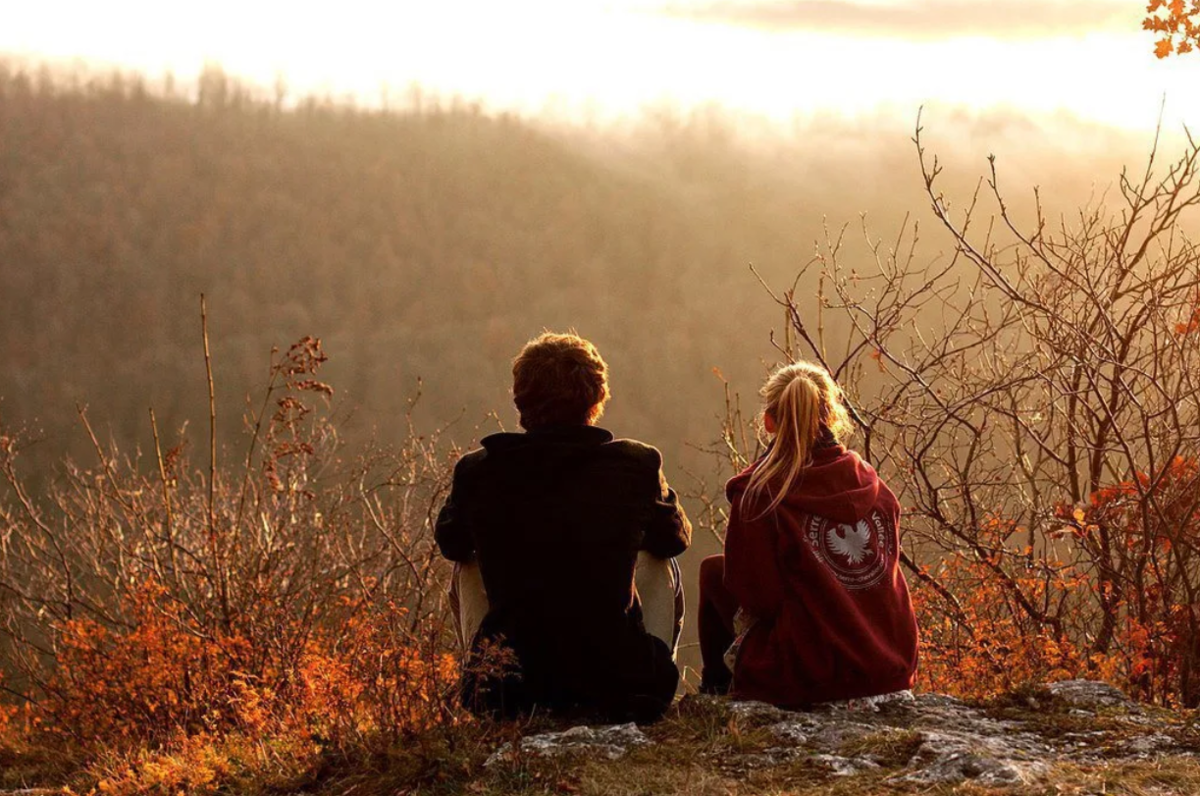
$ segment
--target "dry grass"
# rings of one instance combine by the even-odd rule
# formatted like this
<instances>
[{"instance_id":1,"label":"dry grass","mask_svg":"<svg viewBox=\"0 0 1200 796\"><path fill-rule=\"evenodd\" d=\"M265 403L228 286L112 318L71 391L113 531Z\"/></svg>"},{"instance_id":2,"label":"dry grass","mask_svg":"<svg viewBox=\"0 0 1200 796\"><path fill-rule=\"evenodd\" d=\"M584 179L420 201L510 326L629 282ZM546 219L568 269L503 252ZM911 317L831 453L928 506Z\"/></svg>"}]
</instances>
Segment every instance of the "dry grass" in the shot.
<instances>
[{"instance_id":1,"label":"dry grass","mask_svg":"<svg viewBox=\"0 0 1200 796\"><path fill-rule=\"evenodd\" d=\"M902 767L910 761L924 740L920 732L904 730L891 730L871 734L846 742L840 750L840 754L846 757L868 757L887 769L894 769Z\"/></svg>"},{"instance_id":2,"label":"dry grass","mask_svg":"<svg viewBox=\"0 0 1200 796\"><path fill-rule=\"evenodd\" d=\"M211 789L196 780L168 790L146 775L148 761L161 772L170 768L171 755L145 756L137 763L128 758L110 760L108 772L136 769L144 793L314 794L318 796L410 796L574 794L602 796L726 796L953 794L969 796L1001 792L1029 796L1045 794L1126 794L1134 796L1200 793L1200 761L1188 754L1196 735L1191 715L1146 709L1150 723L1136 724L1118 708L1091 717L1071 713L1068 707L1052 700L1030 704L1022 693L986 705L989 715L1021 723L1024 729L1052 739L1076 732L1102 732L1094 744L1100 753L1138 735L1163 731L1181 743L1180 752L1134 761L1058 762L1036 783L999 791L972 784L936 785L896 782L922 740L918 731L885 728L846 743L838 752L846 756L872 756L881 769L840 778L810 755L772 765L764 764L762 754L780 743L763 726L733 715L724 702L683 700L660 723L642 729L655 743L633 750L617 761L579 755L548 759L523 753L487 766L489 756L502 745L528 735L565 728L543 717L513 725L470 721L421 734L386 749L334 750L313 748L301 755L295 739L246 739L233 736L173 757L194 773L200 759L221 776ZM102 775L100 768L73 774L70 764L42 750L0 749L0 790L34 786L67 786L76 794L95 792Z\"/></svg>"},{"instance_id":3,"label":"dry grass","mask_svg":"<svg viewBox=\"0 0 1200 796\"><path fill-rule=\"evenodd\" d=\"M579 756L549 759L525 755L487 767L482 763L505 739L556 728L552 722L510 728L475 726L431 744L407 748L375 761L378 767L349 774L331 770L316 791L323 796L466 793L487 796L521 796L537 794L582 794L586 796L738 796L920 794L1091 794L1127 794L1134 796L1200 792L1200 761L1182 755L1135 762L1059 763L1038 783L1001 791L971 784L935 785L890 781L906 765L920 742L920 734L907 730L881 731L848 743L841 751L844 755L873 755L881 770L840 778L810 756L777 765L764 765L753 757L780 743L762 728L731 716L725 704L684 700L658 724L644 729L655 745L635 749L616 762ZM1042 702L1037 709L998 705L993 710L1047 734L1100 729L1107 733L1103 743L1114 743L1152 729L1121 722L1119 712L1090 718L1071 714L1056 704ZM1186 718L1173 713L1172 733L1189 731Z\"/></svg>"}]
</instances>

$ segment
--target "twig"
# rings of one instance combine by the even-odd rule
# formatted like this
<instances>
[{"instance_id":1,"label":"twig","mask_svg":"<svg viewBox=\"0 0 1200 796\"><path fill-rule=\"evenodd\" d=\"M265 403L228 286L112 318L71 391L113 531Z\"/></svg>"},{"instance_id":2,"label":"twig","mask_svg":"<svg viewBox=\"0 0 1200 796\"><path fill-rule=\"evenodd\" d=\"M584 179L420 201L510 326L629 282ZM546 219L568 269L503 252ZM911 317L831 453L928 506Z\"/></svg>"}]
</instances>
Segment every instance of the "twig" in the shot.
<instances>
[{"instance_id":1,"label":"twig","mask_svg":"<svg viewBox=\"0 0 1200 796\"><path fill-rule=\"evenodd\" d=\"M176 548L174 536L174 524L169 485L162 452L160 440L154 409L150 407L149 412L164 503L165 513L165 528L170 556L171 573L173 582L178 582L178 572Z\"/></svg>"}]
</instances>

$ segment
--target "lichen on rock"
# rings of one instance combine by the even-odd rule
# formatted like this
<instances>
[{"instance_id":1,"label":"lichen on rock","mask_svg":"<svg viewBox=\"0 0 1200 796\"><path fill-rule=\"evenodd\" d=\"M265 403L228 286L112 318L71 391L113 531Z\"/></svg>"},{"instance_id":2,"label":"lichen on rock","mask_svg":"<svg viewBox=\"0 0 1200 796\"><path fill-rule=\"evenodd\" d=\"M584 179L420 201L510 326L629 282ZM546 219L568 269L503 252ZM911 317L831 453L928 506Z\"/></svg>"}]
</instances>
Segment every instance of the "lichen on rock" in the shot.
<instances>
[{"instance_id":1,"label":"lichen on rock","mask_svg":"<svg viewBox=\"0 0 1200 796\"><path fill-rule=\"evenodd\" d=\"M1130 707L1135 705L1128 696L1113 686L1104 682L1076 679L1047 684L1044 689L1052 696L1076 708L1093 709L1100 707Z\"/></svg>"},{"instance_id":2,"label":"lichen on rock","mask_svg":"<svg viewBox=\"0 0 1200 796\"><path fill-rule=\"evenodd\" d=\"M577 726L564 731L544 733L528 736L520 740L520 753L544 757L556 757L568 754L584 754L615 760L623 756L632 748L652 744L651 740L633 723L599 727ZM500 761L515 757L513 744L505 744L490 756L484 766L491 766Z\"/></svg>"}]
</instances>

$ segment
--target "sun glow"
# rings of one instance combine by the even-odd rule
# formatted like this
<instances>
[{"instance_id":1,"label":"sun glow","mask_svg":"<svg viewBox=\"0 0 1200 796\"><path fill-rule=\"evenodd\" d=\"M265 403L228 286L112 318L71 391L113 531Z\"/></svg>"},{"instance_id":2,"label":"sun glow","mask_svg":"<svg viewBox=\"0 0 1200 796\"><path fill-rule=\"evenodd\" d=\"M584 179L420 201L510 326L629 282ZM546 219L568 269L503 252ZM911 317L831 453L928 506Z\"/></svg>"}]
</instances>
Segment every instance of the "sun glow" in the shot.
<instances>
[{"instance_id":1,"label":"sun glow","mask_svg":"<svg viewBox=\"0 0 1200 796\"><path fill-rule=\"evenodd\" d=\"M966 37L921 40L798 30L782 32L669 16L645 0L549 2L544 0L380 4L357 0L332 5L261 0L254 2L165 3L127 0L104 4L50 0L9 10L0 33L0 50L33 59L79 59L136 68L153 76L166 70L188 77L212 61L253 82L269 87L283 73L295 93L350 95L365 103L378 102L386 85L393 95L415 84L428 93L480 100L487 108L616 118L662 102L684 108L709 103L782 122L823 112L862 117L889 108L908 114L924 103L979 109L1004 108L1034 114L1066 113L1102 123L1134 129L1153 126L1165 93L1169 124L1200 119L1200 105L1191 89L1200 73L1200 58L1154 60L1147 37L1136 30L1136 15L1129 33L1105 32L1037 39Z\"/></svg>"}]
</instances>

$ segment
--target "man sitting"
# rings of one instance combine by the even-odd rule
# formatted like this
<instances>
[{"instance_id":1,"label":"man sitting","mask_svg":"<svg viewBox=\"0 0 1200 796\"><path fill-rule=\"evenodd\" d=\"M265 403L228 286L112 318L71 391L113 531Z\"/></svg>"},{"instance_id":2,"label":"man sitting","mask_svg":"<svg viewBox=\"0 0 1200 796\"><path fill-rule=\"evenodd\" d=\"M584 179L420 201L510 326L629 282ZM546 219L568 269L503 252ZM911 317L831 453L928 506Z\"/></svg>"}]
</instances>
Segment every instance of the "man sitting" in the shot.
<instances>
[{"instance_id":1,"label":"man sitting","mask_svg":"<svg viewBox=\"0 0 1200 796\"><path fill-rule=\"evenodd\" d=\"M498 433L482 439L482 448L463 456L456 465L451 492L437 520L436 540L444 556L457 563L452 594L467 655L463 675L464 703L476 712L510 717L536 708L612 721L658 719L670 704L679 679L673 655L683 617L683 594L676 557L690 545L691 526L662 473L660 451L637 441L618 440L596 424L609 397L606 364L593 344L575 335L546 333L528 343L513 363L513 396L525 433Z\"/></svg>"}]
</instances>

